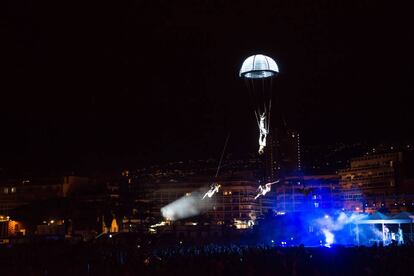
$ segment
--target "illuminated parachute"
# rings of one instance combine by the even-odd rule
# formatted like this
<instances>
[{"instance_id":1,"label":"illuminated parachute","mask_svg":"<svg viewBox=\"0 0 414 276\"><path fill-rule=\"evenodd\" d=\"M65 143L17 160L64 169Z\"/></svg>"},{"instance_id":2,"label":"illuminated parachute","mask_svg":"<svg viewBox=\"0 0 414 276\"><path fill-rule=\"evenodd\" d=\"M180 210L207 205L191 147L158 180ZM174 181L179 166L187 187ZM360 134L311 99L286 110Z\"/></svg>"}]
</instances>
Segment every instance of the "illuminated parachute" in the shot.
<instances>
[{"instance_id":1,"label":"illuminated parachute","mask_svg":"<svg viewBox=\"0 0 414 276\"><path fill-rule=\"evenodd\" d=\"M270 115L272 104L272 84L273 78L280 72L276 63L272 58L264 55L258 54L249 57L244 61L240 70L239 76L244 79L254 106L254 111L260 133L259 136L259 154L263 154L266 143L266 138L269 133L270 121Z\"/></svg>"}]
</instances>

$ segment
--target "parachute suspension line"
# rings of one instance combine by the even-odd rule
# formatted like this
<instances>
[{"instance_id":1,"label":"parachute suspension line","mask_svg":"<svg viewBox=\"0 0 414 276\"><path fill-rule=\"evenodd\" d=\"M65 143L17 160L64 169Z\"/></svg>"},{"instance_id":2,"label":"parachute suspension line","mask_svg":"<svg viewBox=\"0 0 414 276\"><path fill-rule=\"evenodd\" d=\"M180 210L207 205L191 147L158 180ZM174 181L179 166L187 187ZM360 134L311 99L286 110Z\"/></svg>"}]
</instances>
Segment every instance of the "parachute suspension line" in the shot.
<instances>
[{"instance_id":1,"label":"parachute suspension line","mask_svg":"<svg viewBox=\"0 0 414 276\"><path fill-rule=\"evenodd\" d=\"M261 102L263 103L264 107L264 113L267 113L266 103L267 97L266 99L265 86L265 78L262 78L262 95L261 95L262 97Z\"/></svg>"},{"instance_id":2,"label":"parachute suspension line","mask_svg":"<svg viewBox=\"0 0 414 276\"><path fill-rule=\"evenodd\" d=\"M269 102L269 106L268 119L267 124L268 122L267 129L268 132L269 134L270 126L271 110L272 103L272 99L270 98Z\"/></svg>"},{"instance_id":3,"label":"parachute suspension line","mask_svg":"<svg viewBox=\"0 0 414 276\"><path fill-rule=\"evenodd\" d=\"M257 109L257 111L260 115L261 113L260 98L261 98L259 94L259 100L257 99L258 95L256 95L255 96L254 91L256 91L254 78L251 78L252 91L251 95L252 93L252 97L254 104L254 109Z\"/></svg>"},{"instance_id":4,"label":"parachute suspension line","mask_svg":"<svg viewBox=\"0 0 414 276\"><path fill-rule=\"evenodd\" d=\"M230 137L230 132L229 132L225 141L225 142L222 153L221 154L221 155L218 166L215 177L216 179L219 173L224 155L228 142L228 141Z\"/></svg>"},{"instance_id":5,"label":"parachute suspension line","mask_svg":"<svg viewBox=\"0 0 414 276\"><path fill-rule=\"evenodd\" d=\"M259 129L260 129L260 127L259 116L256 110L254 112L256 119Z\"/></svg>"},{"instance_id":6,"label":"parachute suspension line","mask_svg":"<svg viewBox=\"0 0 414 276\"><path fill-rule=\"evenodd\" d=\"M269 106L268 119L268 123L267 130L269 134L270 128L270 120L271 116L272 100L272 96L273 82L272 84L273 79L271 77L270 79L270 85L269 89L270 93L269 98Z\"/></svg>"},{"instance_id":7,"label":"parachute suspension line","mask_svg":"<svg viewBox=\"0 0 414 276\"><path fill-rule=\"evenodd\" d=\"M259 128L260 126L259 121L260 109L258 108L258 104L257 95L254 94L254 81L253 79L245 78L245 82L248 89L249 94L251 98L250 103L252 105L256 119L256 121Z\"/></svg>"}]
</instances>

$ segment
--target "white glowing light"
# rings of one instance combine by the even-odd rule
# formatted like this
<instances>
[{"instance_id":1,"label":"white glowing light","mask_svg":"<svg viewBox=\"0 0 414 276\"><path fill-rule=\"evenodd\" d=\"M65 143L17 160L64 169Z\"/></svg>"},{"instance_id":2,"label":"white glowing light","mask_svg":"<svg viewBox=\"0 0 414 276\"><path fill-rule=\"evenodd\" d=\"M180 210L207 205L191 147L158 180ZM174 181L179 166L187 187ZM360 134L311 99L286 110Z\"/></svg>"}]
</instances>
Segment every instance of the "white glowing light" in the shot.
<instances>
[{"instance_id":1,"label":"white glowing light","mask_svg":"<svg viewBox=\"0 0 414 276\"><path fill-rule=\"evenodd\" d=\"M325 240L326 244L325 246L330 247L331 243L332 245L334 241L334 234L332 232L327 229L323 229L322 231L325 236Z\"/></svg>"},{"instance_id":2,"label":"white glowing light","mask_svg":"<svg viewBox=\"0 0 414 276\"><path fill-rule=\"evenodd\" d=\"M150 226L152 228L158 227L166 225L166 222L164 221L161 222Z\"/></svg>"},{"instance_id":3,"label":"white glowing light","mask_svg":"<svg viewBox=\"0 0 414 276\"><path fill-rule=\"evenodd\" d=\"M239 73L239 77L252 78L267 78L276 75L279 71L278 65L276 63L273 59L267 56L260 54L254 55L247 58L243 63Z\"/></svg>"}]
</instances>

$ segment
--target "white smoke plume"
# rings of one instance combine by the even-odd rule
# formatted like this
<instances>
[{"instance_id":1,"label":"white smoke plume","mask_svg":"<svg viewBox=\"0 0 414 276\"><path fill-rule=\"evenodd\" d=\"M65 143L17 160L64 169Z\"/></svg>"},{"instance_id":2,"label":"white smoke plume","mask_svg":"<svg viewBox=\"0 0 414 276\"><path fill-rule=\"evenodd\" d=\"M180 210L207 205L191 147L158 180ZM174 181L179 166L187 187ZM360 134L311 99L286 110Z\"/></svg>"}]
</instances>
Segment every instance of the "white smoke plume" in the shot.
<instances>
[{"instance_id":1,"label":"white smoke plume","mask_svg":"<svg viewBox=\"0 0 414 276\"><path fill-rule=\"evenodd\" d=\"M206 197L203 201L202 198L204 193L200 193L199 191L195 191L184 196L180 198L161 208L162 215L165 219L174 221L176 220L183 219L195 216L202 214L213 208L214 202L214 198Z\"/></svg>"}]
</instances>

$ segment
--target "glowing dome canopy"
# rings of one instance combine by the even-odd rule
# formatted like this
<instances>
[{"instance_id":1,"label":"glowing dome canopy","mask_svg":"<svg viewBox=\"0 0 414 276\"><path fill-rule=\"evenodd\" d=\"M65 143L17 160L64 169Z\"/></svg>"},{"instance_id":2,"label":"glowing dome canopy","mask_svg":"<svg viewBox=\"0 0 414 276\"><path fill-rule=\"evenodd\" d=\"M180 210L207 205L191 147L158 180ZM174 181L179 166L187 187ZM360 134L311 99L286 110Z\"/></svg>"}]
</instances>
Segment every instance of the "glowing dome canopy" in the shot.
<instances>
[{"instance_id":1,"label":"glowing dome canopy","mask_svg":"<svg viewBox=\"0 0 414 276\"><path fill-rule=\"evenodd\" d=\"M247 78L266 78L271 77L279 73L278 67L275 61L271 58L261 54L257 54L259 55L254 55L249 57L244 61L240 70L239 76Z\"/></svg>"}]
</instances>

